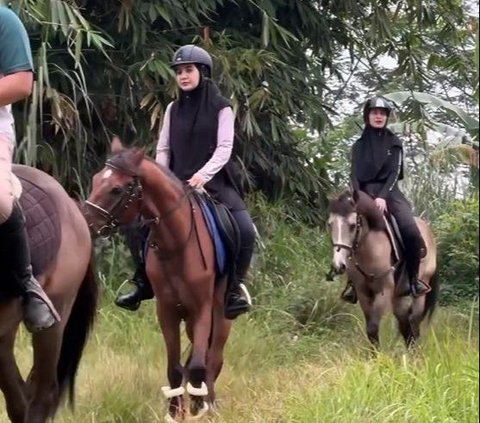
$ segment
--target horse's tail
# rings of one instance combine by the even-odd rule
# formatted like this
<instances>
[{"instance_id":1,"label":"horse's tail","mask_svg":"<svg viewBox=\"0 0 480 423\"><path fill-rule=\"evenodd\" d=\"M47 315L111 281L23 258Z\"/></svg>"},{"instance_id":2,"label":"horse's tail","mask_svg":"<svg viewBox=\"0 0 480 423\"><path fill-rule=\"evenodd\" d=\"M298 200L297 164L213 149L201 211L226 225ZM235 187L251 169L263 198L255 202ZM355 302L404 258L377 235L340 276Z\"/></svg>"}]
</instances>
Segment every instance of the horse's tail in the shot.
<instances>
[{"instance_id":1,"label":"horse's tail","mask_svg":"<svg viewBox=\"0 0 480 423\"><path fill-rule=\"evenodd\" d=\"M73 409L74 404L75 382L76 375L82 354L89 334L94 322L96 314L98 298L98 286L96 282L93 248L92 249L91 257L83 280L80 286L68 320L64 331L59 359L57 367L57 378L59 389L60 398L63 398L68 388L69 400L70 405Z\"/></svg>"},{"instance_id":2,"label":"horse's tail","mask_svg":"<svg viewBox=\"0 0 480 423\"><path fill-rule=\"evenodd\" d=\"M438 275L436 271L430 280L431 291L426 294L425 302L425 306L423 312L423 318L427 317L428 321L430 321L437 304L439 296L439 290L440 292L439 286Z\"/></svg>"}]
</instances>

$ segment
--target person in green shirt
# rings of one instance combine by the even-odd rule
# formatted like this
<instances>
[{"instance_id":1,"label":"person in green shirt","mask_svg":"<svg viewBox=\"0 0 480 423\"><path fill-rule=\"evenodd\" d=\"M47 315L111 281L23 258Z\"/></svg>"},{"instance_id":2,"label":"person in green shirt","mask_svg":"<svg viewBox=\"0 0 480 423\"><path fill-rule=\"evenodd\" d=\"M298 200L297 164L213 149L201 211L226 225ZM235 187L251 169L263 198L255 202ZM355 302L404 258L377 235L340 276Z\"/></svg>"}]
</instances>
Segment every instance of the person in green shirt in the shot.
<instances>
[{"instance_id":1,"label":"person in green shirt","mask_svg":"<svg viewBox=\"0 0 480 423\"><path fill-rule=\"evenodd\" d=\"M10 105L31 95L33 84L33 67L31 51L27 33L22 23L16 14L8 8L0 6L0 276L3 283L13 284L12 288L22 296L24 308L24 323L29 331L34 332L49 328L61 319L53 305L32 273L31 259L23 211L13 193L12 166L12 160L15 141L14 121ZM16 258L7 263L2 260L5 251L10 251L9 255Z\"/></svg>"}]
</instances>

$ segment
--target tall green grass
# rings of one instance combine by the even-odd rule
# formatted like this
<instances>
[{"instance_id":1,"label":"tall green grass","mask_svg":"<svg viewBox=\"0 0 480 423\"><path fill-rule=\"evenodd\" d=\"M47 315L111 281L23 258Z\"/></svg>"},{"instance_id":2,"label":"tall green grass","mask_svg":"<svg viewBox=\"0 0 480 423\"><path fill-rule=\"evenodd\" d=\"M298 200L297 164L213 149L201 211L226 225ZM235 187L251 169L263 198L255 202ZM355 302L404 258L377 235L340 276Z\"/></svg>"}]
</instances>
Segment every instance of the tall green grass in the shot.
<instances>
[{"instance_id":1,"label":"tall green grass","mask_svg":"<svg viewBox=\"0 0 480 423\"><path fill-rule=\"evenodd\" d=\"M262 247L258 248L252 275L252 291L255 295L255 311L235 322L226 350L225 366L217 384L219 414L205 421L227 423L402 422L476 422L478 418L478 303L469 308L439 307L431 326L423 326L421 343L415 352L407 352L391 317L384 320L381 330L381 353L372 358L364 331L364 322L358 307L341 303L338 296L344 284L341 279L329 284L324 279L330 261L330 246L321 230L292 222L282 209L262 209L262 202L256 202L256 214L262 214ZM96 325L80 367L77 385L77 404L75 414L64 408L58 415L58 423L143 423L164 421L165 404L160 387L167 384L165 348L156 319L154 301L147 301L136 314L120 310L112 304L116 291L131 271L126 249L116 239L113 247L99 247L100 280L105 294ZM21 328L16 351L22 372L26 375L32 358L28 334ZM0 400L0 422L8 421Z\"/></svg>"},{"instance_id":2,"label":"tall green grass","mask_svg":"<svg viewBox=\"0 0 480 423\"><path fill-rule=\"evenodd\" d=\"M391 319L385 321L382 330L382 352L376 357L370 357L358 310L352 306L352 312L342 331L319 335L310 333L296 335L274 332L265 320L243 317L235 323L226 351L226 364L218 382L219 415L211 418L211 422L373 422L474 422L478 420L478 328L475 320L478 316L451 309L439 309L431 327L425 327L423 339L417 352L407 353ZM111 305L108 295L100 312L96 328L81 365L77 386L77 405L74 415L67 408L59 413L58 422L132 423L161 422L165 411L160 387L166 384L165 348L155 319L153 302L143 305L139 313L125 313ZM28 369L31 351L28 345L28 336L22 327L17 348L17 354L24 374ZM4 412L0 410L0 421L7 421Z\"/></svg>"}]
</instances>

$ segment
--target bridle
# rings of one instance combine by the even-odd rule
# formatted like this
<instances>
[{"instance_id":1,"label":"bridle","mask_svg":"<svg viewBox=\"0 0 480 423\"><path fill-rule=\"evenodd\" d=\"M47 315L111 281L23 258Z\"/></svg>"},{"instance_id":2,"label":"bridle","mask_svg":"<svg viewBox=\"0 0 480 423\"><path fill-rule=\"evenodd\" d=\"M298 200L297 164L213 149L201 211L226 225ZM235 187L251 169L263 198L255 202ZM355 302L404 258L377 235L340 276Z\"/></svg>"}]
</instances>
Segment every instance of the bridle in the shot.
<instances>
[{"instance_id":1,"label":"bridle","mask_svg":"<svg viewBox=\"0 0 480 423\"><path fill-rule=\"evenodd\" d=\"M110 161L106 161L105 166L133 178L117 201L113 205L110 211L90 201L86 200L84 204L105 219L105 223L94 233L97 236L106 238L112 235L113 231L119 227L121 218L134 202L141 202L143 199L143 189L138 175L126 169L118 167ZM160 215L150 219L141 221L143 226L152 223L157 224L164 219L176 211L182 204L189 195L193 191L187 188L184 193L173 207ZM92 230L93 222L88 225Z\"/></svg>"},{"instance_id":2,"label":"bridle","mask_svg":"<svg viewBox=\"0 0 480 423\"><path fill-rule=\"evenodd\" d=\"M394 264L386 271L380 274L374 274L365 272L361 267L357 260L355 256L355 252L361 244L362 239L361 236L363 227L361 215L357 212L356 220L354 237L351 245L343 243L332 243L333 247L336 247L338 252L342 249L346 249L349 253L348 260L353 262L355 267L364 277L367 282L372 282L376 279L380 279L386 276L391 272L395 271L398 264L398 262Z\"/></svg>"},{"instance_id":3,"label":"bridle","mask_svg":"<svg viewBox=\"0 0 480 423\"><path fill-rule=\"evenodd\" d=\"M143 188L137 175L122 168L120 168L109 161L107 161L105 165L107 167L118 171L134 179L127 185L125 190L112 206L110 211L90 201L86 200L84 204L105 219L105 222L93 235L108 238L120 224L120 219L125 211L130 207L133 202L140 201L143 199ZM93 222L89 224L90 230L93 226Z\"/></svg>"},{"instance_id":4,"label":"bridle","mask_svg":"<svg viewBox=\"0 0 480 423\"><path fill-rule=\"evenodd\" d=\"M346 249L350 254L349 255L349 260L354 255L354 251L359 248L360 241L360 237L362 226L362 221L359 213L357 213L356 220L354 237L351 245L343 243L332 243L333 247L336 247L338 252L342 249Z\"/></svg>"}]
</instances>

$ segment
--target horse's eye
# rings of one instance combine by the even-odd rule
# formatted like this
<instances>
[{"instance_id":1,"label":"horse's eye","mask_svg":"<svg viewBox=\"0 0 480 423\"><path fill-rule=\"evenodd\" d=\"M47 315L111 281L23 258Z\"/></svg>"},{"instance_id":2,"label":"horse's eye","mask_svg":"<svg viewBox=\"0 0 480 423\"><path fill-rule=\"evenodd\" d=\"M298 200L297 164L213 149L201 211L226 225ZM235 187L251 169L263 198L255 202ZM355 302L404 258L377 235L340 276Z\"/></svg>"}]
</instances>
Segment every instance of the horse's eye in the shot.
<instances>
[{"instance_id":1,"label":"horse's eye","mask_svg":"<svg viewBox=\"0 0 480 423\"><path fill-rule=\"evenodd\" d=\"M116 196L121 195L123 191L122 188L118 187L115 187L111 189L110 194L114 196Z\"/></svg>"},{"instance_id":2,"label":"horse's eye","mask_svg":"<svg viewBox=\"0 0 480 423\"><path fill-rule=\"evenodd\" d=\"M349 229L352 233L355 229L356 225L354 224L350 224L349 227Z\"/></svg>"}]
</instances>

